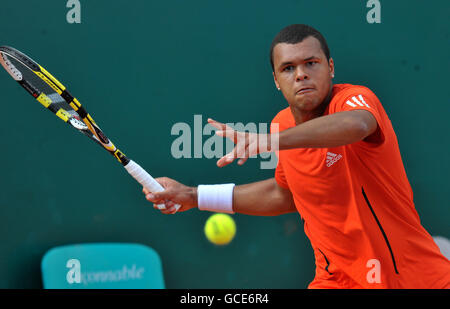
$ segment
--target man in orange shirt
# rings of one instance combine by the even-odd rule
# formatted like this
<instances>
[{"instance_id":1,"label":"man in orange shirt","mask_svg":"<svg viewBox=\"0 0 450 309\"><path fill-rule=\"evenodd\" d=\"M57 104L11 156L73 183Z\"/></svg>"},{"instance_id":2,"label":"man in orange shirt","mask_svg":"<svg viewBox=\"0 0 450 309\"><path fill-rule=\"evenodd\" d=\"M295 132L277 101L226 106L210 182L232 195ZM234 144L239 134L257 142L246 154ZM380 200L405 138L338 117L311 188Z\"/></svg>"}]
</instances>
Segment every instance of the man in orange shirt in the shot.
<instances>
[{"instance_id":1,"label":"man in orange shirt","mask_svg":"<svg viewBox=\"0 0 450 309\"><path fill-rule=\"evenodd\" d=\"M287 100L289 107L279 112L272 121L271 134L238 133L226 125L210 119L209 123L218 129L217 134L232 139L236 144L234 150L216 162L220 168L239 158L240 166L250 157L265 151L276 151L279 159L274 178L254 183L236 186L232 184L188 187L168 178L156 179L166 188L164 192L152 194L143 189L147 199L155 204L166 203L166 209L161 212L169 214L194 208L203 210L254 215L278 215L298 211L304 223L305 232L312 244L316 261L316 276L308 288L450 288L450 262L441 253L432 238L422 226L414 206L413 194L404 169L396 136L389 119L380 102L373 92L366 87L347 84L333 85L334 63L325 40L317 30L305 25L292 25L282 29L272 42L271 55L274 83ZM174 203L181 205L178 211Z\"/></svg>"}]
</instances>

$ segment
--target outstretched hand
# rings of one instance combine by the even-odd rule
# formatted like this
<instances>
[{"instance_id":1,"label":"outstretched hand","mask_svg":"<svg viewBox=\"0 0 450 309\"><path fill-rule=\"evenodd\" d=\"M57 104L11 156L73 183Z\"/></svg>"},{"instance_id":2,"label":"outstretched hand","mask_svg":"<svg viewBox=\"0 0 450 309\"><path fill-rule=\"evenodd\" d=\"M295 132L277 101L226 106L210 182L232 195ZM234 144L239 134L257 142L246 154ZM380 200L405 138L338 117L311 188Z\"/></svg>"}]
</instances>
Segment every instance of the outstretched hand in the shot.
<instances>
[{"instance_id":1,"label":"outstretched hand","mask_svg":"<svg viewBox=\"0 0 450 309\"><path fill-rule=\"evenodd\" d=\"M239 165L243 165L248 159L250 157L266 152L271 152L277 150L278 140L278 135L270 134L261 134L246 132L239 132L227 125L209 118L207 122L218 130L215 133L219 136L231 139L235 145L234 149L229 153L224 156L217 161L217 166L222 167L232 163L235 159L239 158L238 163Z\"/></svg>"},{"instance_id":2,"label":"outstretched hand","mask_svg":"<svg viewBox=\"0 0 450 309\"><path fill-rule=\"evenodd\" d=\"M160 210L164 214L173 214L177 212L181 212L197 207L197 189L194 187L189 187L182 184L172 179L164 177L154 179L161 184L165 191L151 193L147 189L143 188L143 192L147 200L154 203L153 208ZM159 209L156 205L165 203L166 209ZM177 204L182 206L177 210L175 206Z\"/></svg>"}]
</instances>

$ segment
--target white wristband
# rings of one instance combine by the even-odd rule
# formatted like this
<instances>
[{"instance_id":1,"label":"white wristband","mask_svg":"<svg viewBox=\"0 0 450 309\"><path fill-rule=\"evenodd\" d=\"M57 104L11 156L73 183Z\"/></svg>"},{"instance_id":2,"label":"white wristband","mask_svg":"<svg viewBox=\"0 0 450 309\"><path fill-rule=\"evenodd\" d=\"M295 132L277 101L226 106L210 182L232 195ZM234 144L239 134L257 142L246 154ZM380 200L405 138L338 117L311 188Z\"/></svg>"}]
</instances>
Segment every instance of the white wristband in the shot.
<instances>
[{"instance_id":1,"label":"white wristband","mask_svg":"<svg viewBox=\"0 0 450 309\"><path fill-rule=\"evenodd\" d=\"M221 184L217 185L199 185L197 189L198 199L198 206L199 210L204 210L208 211L228 213L233 214L233 192L235 184Z\"/></svg>"}]
</instances>

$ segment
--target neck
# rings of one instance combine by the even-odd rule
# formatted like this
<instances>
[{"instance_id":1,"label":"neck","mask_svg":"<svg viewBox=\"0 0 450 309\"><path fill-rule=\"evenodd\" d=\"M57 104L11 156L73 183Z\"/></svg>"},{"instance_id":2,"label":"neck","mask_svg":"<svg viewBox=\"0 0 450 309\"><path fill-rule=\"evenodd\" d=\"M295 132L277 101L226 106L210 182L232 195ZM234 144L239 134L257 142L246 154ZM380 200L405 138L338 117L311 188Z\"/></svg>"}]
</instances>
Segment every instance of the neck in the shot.
<instances>
[{"instance_id":1,"label":"neck","mask_svg":"<svg viewBox=\"0 0 450 309\"><path fill-rule=\"evenodd\" d=\"M290 108L291 112L294 117L294 118L296 125L298 125L305 122L318 117L322 116L329 104L331 100L332 94L332 86L327 96L321 103L318 107L313 110L309 111L305 111L297 107L291 105Z\"/></svg>"}]
</instances>

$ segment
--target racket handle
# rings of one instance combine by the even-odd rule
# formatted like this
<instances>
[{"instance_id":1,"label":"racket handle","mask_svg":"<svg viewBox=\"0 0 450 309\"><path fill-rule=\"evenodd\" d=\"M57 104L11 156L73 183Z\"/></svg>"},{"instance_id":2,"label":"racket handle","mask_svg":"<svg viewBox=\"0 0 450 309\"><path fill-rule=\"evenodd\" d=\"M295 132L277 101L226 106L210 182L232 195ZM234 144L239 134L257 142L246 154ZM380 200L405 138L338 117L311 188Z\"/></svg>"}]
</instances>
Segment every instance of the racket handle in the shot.
<instances>
[{"instance_id":1,"label":"racket handle","mask_svg":"<svg viewBox=\"0 0 450 309\"><path fill-rule=\"evenodd\" d=\"M164 191L164 188L148 173L139 165L132 160L130 160L128 164L124 166L128 173L132 176L146 189L151 192L159 192ZM164 204L157 205L158 209L166 209ZM182 205L176 204L175 206L177 211Z\"/></svg>"}]
</instances>

